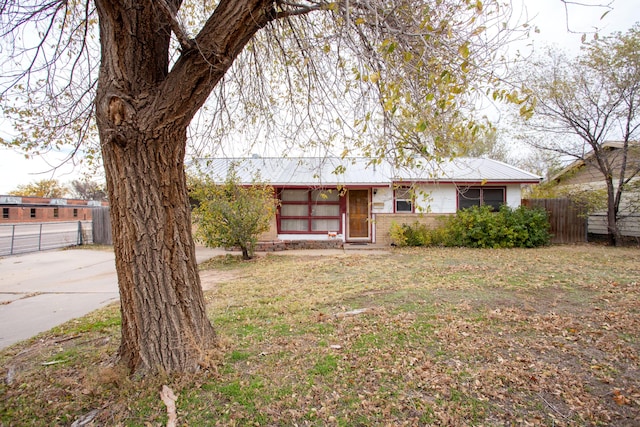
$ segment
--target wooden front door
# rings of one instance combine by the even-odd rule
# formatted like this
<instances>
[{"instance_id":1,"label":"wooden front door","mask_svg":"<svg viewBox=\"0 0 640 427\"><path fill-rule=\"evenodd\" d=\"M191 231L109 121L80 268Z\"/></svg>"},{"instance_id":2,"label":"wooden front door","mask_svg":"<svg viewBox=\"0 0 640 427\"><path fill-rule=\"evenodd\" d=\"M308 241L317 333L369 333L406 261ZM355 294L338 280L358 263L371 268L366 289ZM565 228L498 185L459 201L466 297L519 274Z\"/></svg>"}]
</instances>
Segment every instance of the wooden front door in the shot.
<instances>
[{"instance_id":1,"label":"wooden front door","mask_svg":"<svg viewBox=\"0 0 640 427\"><path fill-rule=\"evenodd\" d=\"M368 188L363 190L348 190L348 239L353 240L361 240L369 238L369 192Z\"/></svg>"}]
</instances>

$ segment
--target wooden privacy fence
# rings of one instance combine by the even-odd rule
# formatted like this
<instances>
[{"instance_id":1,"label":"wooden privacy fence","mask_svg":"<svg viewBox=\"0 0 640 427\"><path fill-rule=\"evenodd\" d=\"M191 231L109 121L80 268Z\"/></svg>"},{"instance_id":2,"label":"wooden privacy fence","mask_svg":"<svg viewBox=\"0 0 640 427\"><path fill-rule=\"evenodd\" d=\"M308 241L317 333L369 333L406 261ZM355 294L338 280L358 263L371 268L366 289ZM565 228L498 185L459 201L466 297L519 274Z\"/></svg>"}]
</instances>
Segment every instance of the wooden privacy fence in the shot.
<instances>
[{"instance_id":1,"label":"wooden privacy fence","mask_svg":"<svg viewBox=\"0 0 640 427\"><path fill-rule=\"evenodd\" d=\"M92 213L93 227L93 243L97 244L112 245L113 243L109 207L94 208Z\"/></svg>"},{"instance_id":2,"label":"wooden privacy fence","mask_svg":"<svg viewBox=\"0 0 640 427\"><path fill-rule=\"evenodd\" d=\"M548 213L550 225L550 232L553 236L552 243L559 244L582 243L587 241L587 221L586 217L574 203L568 199L523 199L522 204L528 207L533 208L539 207L545 209Z\"/></svg>"}]
</instances>

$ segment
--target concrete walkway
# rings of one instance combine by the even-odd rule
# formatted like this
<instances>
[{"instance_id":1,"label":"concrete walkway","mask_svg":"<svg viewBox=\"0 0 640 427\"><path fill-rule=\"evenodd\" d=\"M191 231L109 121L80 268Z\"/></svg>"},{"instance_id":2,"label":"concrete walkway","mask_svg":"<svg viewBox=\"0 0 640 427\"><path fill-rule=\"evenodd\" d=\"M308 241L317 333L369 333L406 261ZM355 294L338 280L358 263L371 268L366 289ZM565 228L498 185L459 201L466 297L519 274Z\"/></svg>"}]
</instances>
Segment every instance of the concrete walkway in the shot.
<instances>
[{"instance_id":1,"label":"concrete walkway","mask_svg":"<svg viewBox=\"0 0 640 427\"><path fill-rule=\"evenodd\" d=\"M82 316L98 308L118 300L118 292L113 251L74 249L68 250L48 251L0 258L0 349L30 337L74 318Z\"/></svg>"},{"instance_id":2,"label":"concrete walkway","mask_svg":"<svg viewBox=\"0 0 640 427\"><path fill-rule=\"evenodd\" d=\"M115 267L114 252L106 250L82 249L46 251L0 258L0 349L43 332L72 319L83 316L94 310L117 301L119 297ZM201 262L223 252L219 250L197 247L197 261Z\"/></svg>"},{"instance_id":3,"label":"concrete walkway","mask_svg":"<svg viewBox=\"0 0 640 427\"><path fill-rule=\"evenodd\" d=\"M73 249L40 252L0 258L0 349L48 330L72 319L83 316L97 309L117 301L119 297L113 252L106 250L84 249ZM271 252L276 255L322 256L347 256L358 253L371 254L386 253L382 248L357 245L343 249L321 250L299 250ZM198 264L217 255L238 254L220 249L196 247L196 256Z\"/></svg>"}]
</instances>

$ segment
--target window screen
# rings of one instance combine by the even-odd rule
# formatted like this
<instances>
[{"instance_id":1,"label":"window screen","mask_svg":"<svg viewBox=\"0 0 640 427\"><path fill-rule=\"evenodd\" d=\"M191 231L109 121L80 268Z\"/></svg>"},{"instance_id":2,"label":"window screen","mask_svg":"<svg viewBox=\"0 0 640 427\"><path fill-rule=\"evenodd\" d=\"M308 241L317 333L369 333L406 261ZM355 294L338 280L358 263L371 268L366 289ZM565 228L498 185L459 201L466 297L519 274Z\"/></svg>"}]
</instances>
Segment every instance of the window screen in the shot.
<instances>
[{"instance_id":1,"label":"window screen","mask_svg":"<svg viewBox=\"0 0 640 427\"><path fill-rule=\"evenodd\" d=\"M395 190L395 208L396 212L413 212L413 204L412 193L410 188L400 188Z\"/></svg>"},{"instance_id":2,"label":"window screen","mask_svg":"<svg viewBox=\"0 0 640 427\"><path fill-rule=\"evenodd\" d=\"M479 206L486 205L491 206L494 210L498 210L501 205L505 203L505 188L466 187L462 187L458 189L458 209L460 210L470 208L474 206Z\"/></svg>"}]
</instances>

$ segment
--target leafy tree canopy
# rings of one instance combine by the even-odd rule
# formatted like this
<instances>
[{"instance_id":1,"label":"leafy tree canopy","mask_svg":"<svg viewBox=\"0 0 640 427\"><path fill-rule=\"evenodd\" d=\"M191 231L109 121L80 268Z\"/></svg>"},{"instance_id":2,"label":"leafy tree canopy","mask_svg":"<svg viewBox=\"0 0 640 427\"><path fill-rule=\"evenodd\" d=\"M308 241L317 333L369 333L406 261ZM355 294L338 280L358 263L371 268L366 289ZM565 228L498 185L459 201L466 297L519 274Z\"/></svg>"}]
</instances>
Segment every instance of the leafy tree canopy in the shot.
<instances>
[{"instance_id":1,"label":"leafy tree canopy","mask_svg":"<svg viewBox=\"0 0 640 427\"><path fill-rule=\"evenodd\" d=\"M73 188L73 192L75 196L81 199L88 200L93 200L102 201L107 199L107 194L106 189L104 185L91 180L87 178L77 180L73 180L71 184Z\"/></svg>"},{"instance_id":2,"label":"leafy tree canopy","mask_svg":"<svg viewBox=\"0 0 640 427\"><path fill-rule=\"evenodd\" d=\"M522 102L517 89L505 83L504 59L496 52L529 30L524 26L517 30L504 25L511 19L509 7L496 0L396 1L351 1L305 1L295 4L275 1L274 17L278 17L256 34L213 90L190 126L189 153L197 157L213 152L234 154L240 140L248 150L261 153L277 145L281 153L297 150L357 154L400 161L413 161L416 153L429 158L458 155L485 130L486 122L474 113L477 99L487 94L495 100ZM1 106L18 137L5 143L33 153L74 145L74 153L94 162L100 155L93 113L99 58L97 15L92 2L8 3L3 11L2 33L7 57L0 80ZM165 6L170 9L172 38L166 60L169 71L179 63L180 55L197 47L198 38L211 29L205 25L220 2L200 3L187 1L174 8L163 1L153 8L155 14L164 13ZM17 27L42 37L22 37Z\"/></svg>"},{"instance_id":3,"label":"leafy tree canopy","mask_svg":"<svg viewBox=\"0 0 640 427\"><path fill-rule=\"evenodd\" d=\"M68 192L68 188L57 180L53 179L42 179L44 180L35 181L31 183L17 186L16 189L9 192L10 195L23 196L31 196L47 198L63 198L67 196Z\"/></svg>"},{"instance_id":4,"label":"leafy tree canopy","mask_svg":"<svg viewBox=\"0 0 640 427\"><path fill-rule=\"evenodd\" d=\"M195 221L197 226L196 237L210 247L239 247L245 260L252 258L257 240L260 234L269 230L272 220L275 216L276 206L276 201L273 188L262 183L256 178L251 186L243 186L238 177L236 170L232 166L224 184L215 184L210 178L205 176L201 179L192 179L190 195L199 203L194 211Z\"/></svg>"}]
</instances>

